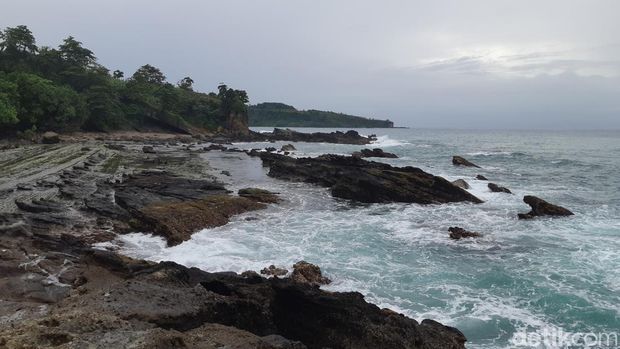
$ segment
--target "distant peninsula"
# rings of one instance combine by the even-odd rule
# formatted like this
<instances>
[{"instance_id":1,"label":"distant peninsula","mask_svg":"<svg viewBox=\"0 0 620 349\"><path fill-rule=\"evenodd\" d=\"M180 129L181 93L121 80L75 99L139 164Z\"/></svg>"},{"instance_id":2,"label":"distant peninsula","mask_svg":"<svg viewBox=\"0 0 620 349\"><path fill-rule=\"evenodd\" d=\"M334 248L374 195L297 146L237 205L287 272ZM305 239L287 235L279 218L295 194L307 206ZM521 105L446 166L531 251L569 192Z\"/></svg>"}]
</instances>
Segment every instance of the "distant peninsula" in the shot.
<instances>
[{"instance_id":1,"label":"distant peninsula","mask_svg":"<svg viewBox=\"0 0 620 349\"><path fill-rule=\"evenodd\" d=\"M394 127L394 123L389 120L381 120L368 118L329 111L309 110L299 110L292 106L281 103L262 103L254 105L250 105L248 109L249 126L278 127L323 127L336 128L340 127L355 128L390 128Z\"/></svg>"}]
</instances>

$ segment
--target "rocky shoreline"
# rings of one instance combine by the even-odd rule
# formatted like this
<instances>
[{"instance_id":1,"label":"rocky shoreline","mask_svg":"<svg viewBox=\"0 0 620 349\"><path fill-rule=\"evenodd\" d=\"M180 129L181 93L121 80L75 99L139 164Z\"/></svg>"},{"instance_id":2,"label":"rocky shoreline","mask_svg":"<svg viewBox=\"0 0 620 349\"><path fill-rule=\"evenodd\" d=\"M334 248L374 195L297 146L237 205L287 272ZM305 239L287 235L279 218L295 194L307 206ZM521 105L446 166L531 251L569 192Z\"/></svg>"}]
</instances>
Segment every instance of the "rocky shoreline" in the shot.
<instances>
[{"instance_id":1,"label":"rocky shoreline","mask_svg":"<svg viewBox=\"0 0 620 349\"><path fill-rule=\"evenodd\" d=\"M258 188L248 188L232 194L219 179L221 173L209 166L208 151L234 151L218 145L231 139L169 135L81 135L60 136L61 143L7 147L0 154L0 267L4 276L0 282L0 347L123 348L324 348L464 348L465 338L461 332L431 320L417 321L368 303L356 292L338 293L322 291L315 282L301 282L316 274L316 270L303 264L310 272L299 271L290 277L265 278L256 273L210 273L169 262L156 263L129 258L110 251L93 248L92 244L113 240L118 233L146 231L162 235L172 246L188 239L194 231L227 223L231 216L277 203L282 198ZM305 182L319 181L330 187L334 196L368 202L397 201L427 203L462 201L479 202L477 198L443 179L414 168L395 168L353 157L326 157L308 165L301 159L284 158L262 151L259 156L274 167L279 179L288 171ZM355 169L364 173L362 178L346 186L342 180L330 182L300 168L320 166L337 178L353 178ZM317 141L351 142L355 144L368 144L371 138L348 133L314 136ZM359 196L359 188L375 188L374 194L391 189L374 201ZM295 141L307 136L273 131L272 139ZM397 190L397 185L414 180L417 186Z\"/></svg>"}]
</instances>

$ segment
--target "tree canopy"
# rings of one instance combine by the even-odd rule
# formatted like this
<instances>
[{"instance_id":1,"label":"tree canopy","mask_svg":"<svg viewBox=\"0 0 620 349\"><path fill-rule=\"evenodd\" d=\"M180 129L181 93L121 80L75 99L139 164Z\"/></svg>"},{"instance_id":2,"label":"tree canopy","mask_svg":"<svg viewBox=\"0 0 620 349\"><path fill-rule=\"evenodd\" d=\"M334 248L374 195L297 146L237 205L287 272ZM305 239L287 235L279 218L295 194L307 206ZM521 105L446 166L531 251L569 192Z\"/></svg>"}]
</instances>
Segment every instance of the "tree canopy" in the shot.
<instances>
[{"instance_id":1,"label":"tree canopy","mask_svg":"<svg viewBox=\"0 0 620 349\"><path fill-rule=\"evenodd\" d=\"M0 127L1 131L50 130L60 131L85 130L108 131L120 129L161 129L188 132L195 128L215 130L226 127L227 119L233 114L243 114L247 122L247 93L242 90L229 89L225 84L218 87L218 93L203 93L195 91L193 78L185 77L175 85L168 83L165 74L158 68L149 64L142 65L127 79L121 70L112 71L98 63L95 53L72 36L68 36L57 48L47 47L37 47L35 37L26 26L7 27L0 32Z\"/></svg>"}]
</instances>

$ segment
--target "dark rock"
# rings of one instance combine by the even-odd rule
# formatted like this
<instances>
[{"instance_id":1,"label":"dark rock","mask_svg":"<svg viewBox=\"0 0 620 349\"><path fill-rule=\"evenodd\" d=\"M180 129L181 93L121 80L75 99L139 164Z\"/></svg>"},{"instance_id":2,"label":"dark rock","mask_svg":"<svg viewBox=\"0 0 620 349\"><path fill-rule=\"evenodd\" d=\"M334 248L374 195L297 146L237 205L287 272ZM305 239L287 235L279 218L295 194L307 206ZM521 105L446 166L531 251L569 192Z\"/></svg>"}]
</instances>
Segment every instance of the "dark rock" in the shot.
<instances>
[{"instance_id":1,"label":"dark rock","mask_svg":"<svg viewBox=\"0 0 620 349\"><path fill-rule=\"evenodd\" d=\"M240 196L257 202L268 203L276 203L280 201L276 193L271 192L267 190L255 188L246 188L238 190L238 194Z\"/></svg>"},{"instance_id":2,"label":"dark rock","mask_svg":"<svg viewBox=\"0 0 620 349\"><path fill-rule=\"evenodd\" d=\"M481 167L471 162L460 156L453 156L453 157L452 161L453 165L459 166L474 167L479 168Z\"/></svg>"},{"instance_id":3,"label":"dark rock","mask_svg":"<svg viewBox=\"0 0 620 349\"><path fill-rule=\"evenodd\" d=\"M89 151L92 149L89 147L83 147L79 150L84 151Z\"/></svg>"},{"instance_id":4,"label":"dark rock","mask_svg":"<svg viewBox=\"0 0 620 349\"><path fill-rule=\"evenodd\" d=\"M221 174L227 176L231 176L231 173L229 171L225 170L224 170L220 172Z\"/></svg>"},{"instance_id":5,"label":"dark rock","mask_svg":"<svg viewBox=\"0 0 620 349\"><path fill-rule=\"evenodd\" d=\"M270 265L269 267L263 268L260 272L261 274L271 276L285 276L289 271L283 268L279 268L274 265Z\"/></svg>"},{"instance_id":6,"label":"dark rock","mask_svg":"<svg viewBox=\"0 0 620 349\"><path fill-rule=\"evenodd\" d=\"M293 265L293 271L290 278L293 282L314 285L325 285L331 283L331 280L328 278L323 276L319 266L303 261L299 261Z\"/></svg>"},{"instance_id":7,"label":"dark rock","mask_svg":"<svg viewBox=\"0 0 620 349\"><path fill-rule=\"evenodd\" d=\"M297 159L277 154L272 154L261 152L249 152L250 155L260 156L264 164L270 167L269 176L286 180L307 182L331 188L332 196L369 203L394 202L405 202L425 204L469 201L480 204L482 201L466 191L453 185L444 178L432 175L414 167L394 167L384 163L372 162L349 156L331 155L325 155L315 158L301 158Z\"/></svg>"},{"instance_id":8,"label":"dark rock","mask_svg":"<svg viewBox=\"0 0 620 349\"><path fill-rule=\"evenodd\" d=\"M488 180L485 176L478 174L476 177L477 180L481 180L485 181Z\"/></svg>"},{"instance_id":9,"label":"dark rock","mask_svg":"<svg viewBox=\"0 0 620 349\"><path fill-rule=\"evenodd\" d=\"M363 158L371 157L386 158L398 158L398 156L392 153L386 152L379 148L378 148L371 149L363 149L359 152L355 152L351 155Z\"/></svg>"},{"instance_id":10,"label":"dark rock","mask_svg":"<svg viewBox=\"0 0 620 349\"><path fill-rule=\"evenodd\" d=\"M470 189L470 185L464 180L463 179L459 179L454 181L453 180L452 184L460 188L465 189Z\"/></svg>"},{"instance_id":11,"label":"dark rock","mask_svg":"<svg viewBox=\"0 0 620 349\"><path fill-rule=\"evenodd\" d=\"M115 144L111 143L113 144L105 144L105 147L112 150L122 151L126 150L126 146L125 146L121 144Z\"/></svg>"},{"instance_id":12,"label":"dark rock","mask_svg":"<svg viewBox=\"0 0 620 349\"><path fill-rule=\"evenodd\" d=\"M272 133L263 133L258 135L257 137L261 137L268 140L296 142L317 142L343 144L355 144L362 145L369 144L377 138L375 137L367 137L361 136L358 132L351 130L344 133L339 131L328 133L316 132L318 133L304 133L295 131L288 129L283 129L275 128Z\"/></svg>"},{"instance_id":13,"label":"dark rock","mask_svg":"<svg viewBox=\"0 0 620 349\"><path fill-rule=\"evenodd\" d=\"M274 152L278 150L274 147L268 147L264 149L266 150L264 151L270 152Z\"/></svg>"},{"instance_id":14,"label":"dark rock","mask_svg":"<svg viewBox=\"0 0 620 349\"><path fill-rule=\"evenodd\" d=\"M162 236L167 239L169 245L175 245L190 238L193 233L202 229L226 224L231 216L252 210L263 208L264 204L242 197L232 197L221 183L208 180L199 180L180 177L166 172L145 171L128 177L121 183L112 184L110 189L105 189L109 184L101 183L97 184L101 189L86 200L86 207L94 212L119 221L123 222L129 222L134 229L142 231L148 231ZM107 196L110 191L114 197Z\"/></svg>"},{"instance_id":15,"label":"dark rock","mask_svg":"<svg viewBox=\"0 0 620 349\"><path fill-rule=\"evenodd\" d=\"M32 185L30 184L24 183L20 183L16 185L17 190L28 191L30 191L34 189Z\"/></svg>"},{"instance_id":16,"label":"dark rock","mask_svg":"<svg viewBox=\"0 0 620 349\"><path fill-rule=\"evenodd\" d=\"M281 151L286 152L294 151L297 149L291 144L286 144L281 147Z\"/></svg>"},{"instance_id":17,"label":"dark rock","mask_svg":"<svg viewBox=\"0 0 620 349\"><path fill-rule=\"evenodd\" d=\"M480 237L483 235L477 232L471 232L459 227L451 227L448 229L450 233L450 238L457 240L461 239L462 238L471 238Z\"/></svg>"},{"instance_id":18,"label":"dark rock","mask_svg":"<svg viewBox=\"0 0 620 349\"><path fill-rule=\"evenodd\" d=\"M498 186L497 184L493 183L488 183L488 188L493 192L500 192L512 194L512 192L508 189L504 187Z\"/></svg>"},{"instance_id":19,"label":"dark rock","mask_svg":"<svg viewBox=\"0 0 620 349\"><path fill-rule=\"evenodd\" d=\"M152 146L143 146L142 149L143 152L149 154L155 154L156 152Z\"/></svg>"},{"instance_id":20,"label":"dark rock","mask_svg":"<svg viewBox=\"0 0 620 349\"><path fill-rule=\"evenodd\" d=\"M527 195L529 196L524 196L523 201L531 207L531 211L525 214L518 214L518 219L530 219L539 216L567 216L574 215L574 213L567 209L550 203L544 200L537 197Z\"/></svg>"},{"instance_id":21,"label":"dark rock","mask_svg":"<svg viewBox=\"0 0 620 349\"><path fill-rule=\"evenodd\" d=\"M48 131L43 134L41 139L42 143L47 144L55 144L60 142L60 139L58 134L54 132Z\"/></svg>"}]
</instances>

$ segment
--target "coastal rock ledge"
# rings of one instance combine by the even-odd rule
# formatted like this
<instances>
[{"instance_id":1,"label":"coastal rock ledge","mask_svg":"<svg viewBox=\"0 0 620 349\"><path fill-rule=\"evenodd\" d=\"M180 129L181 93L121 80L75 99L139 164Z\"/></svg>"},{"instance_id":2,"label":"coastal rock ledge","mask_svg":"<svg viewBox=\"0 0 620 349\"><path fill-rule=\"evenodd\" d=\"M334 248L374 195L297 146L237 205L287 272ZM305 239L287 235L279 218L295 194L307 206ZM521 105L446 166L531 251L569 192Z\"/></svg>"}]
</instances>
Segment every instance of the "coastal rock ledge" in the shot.
<instances>
[{"instance_id":1,"label":"coastal rock ledge","mask_svg":"<svg viewBox=\"0 0 620 349\"><path fill-rule=\"evenodd\" d=\"M366 203L403 202L425 204L457 202L464 202L481 203L482 201L465 190L454 185L446 179L425 172L419 168L409 167L395 167L382 163L368 161L356 157L327 154L314 158L294 158L278 154L253 151L250 155L259 156L270 168L268 175L272 177L287 180L311 183L331 188L331 194L335 197L353 200Z\"/></svg>"}]
</instances>

